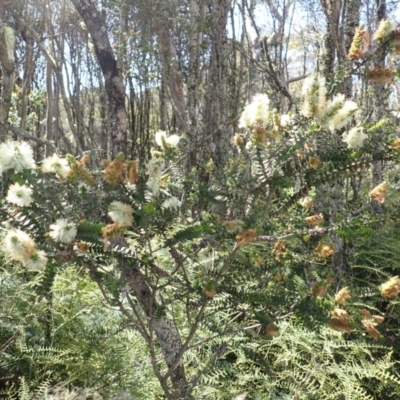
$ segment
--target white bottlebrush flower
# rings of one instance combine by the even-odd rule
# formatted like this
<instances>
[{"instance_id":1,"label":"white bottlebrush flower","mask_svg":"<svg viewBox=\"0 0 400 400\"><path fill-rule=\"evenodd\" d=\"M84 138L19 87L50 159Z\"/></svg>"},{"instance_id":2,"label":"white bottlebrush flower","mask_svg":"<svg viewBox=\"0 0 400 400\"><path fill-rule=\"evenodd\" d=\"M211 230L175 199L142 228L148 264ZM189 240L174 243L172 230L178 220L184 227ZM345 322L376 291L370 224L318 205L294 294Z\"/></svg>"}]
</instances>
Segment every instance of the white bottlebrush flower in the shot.
<instances>
[{"instance_id":1,"label":"white bottlebrush flower","mask_svg":"<svg viewBox=\"0 0 400 400\"><path fill-rule=\"evenodd\" d=\"M314 117L312 116L320 117L324 113L326 106L326 82L324 77L318 74L312 74L306 78L303 84L302 91L303 103L301 113L306 117Z\"/></svg>"},{"instance_id":2,"label":"white bottlebrush flower","mask_svg":"<svg viewBox=\"0 0 400 400\"><path fill-rule=\"evenodd\" d=\"M77 229L76 224L71 222L66 219L58 219L55 223L50 225L50 229L49 236L57 242L66 243L66 244L71 243L75 238L77 233Z\"/></svg>"},{"instance_id":3,"label":"white bottlebrush flower","mask_svg":"<svg viewBox=\"0 0 400 400\"><path fill-rule=\"evenodd\" d=\"M79 181L77 186L79 193L83 194L87 194L92 192L93 190L93 188L85 183L86 182Z\"/></svg>"},{"instance_id":4,"label":"white bottlebrush flower","mask_svg":"<svg viewBox=\"0 0 400 400\"><path fill-rule=\"evenodd\" d=\"M243 112L239 121L239 128L250 128L255 125L264 125L269 123L270 119L270 107L269 109L270 101L268 95L259 93L254 96L249 104L245 107Z\"/></svg>"},{"instance_id":5,"label":"white bottlebrush flower","mask_svg":"<svg viewBox=\"0 0 400 400\"><path fill-rule=\"evenodd\" d=\"M53 155L48 157L43 160L42 167L42 172L45 173L55 173L64 178L66 178L68 175L71 169L67 160L63 158L60 158L57 154L53 154Z\"/></svg>"},{"instance_id":6,"label":"white bottlebrush flower","mask_svg":"<svg viewBox=\"0 0 400 400\"><path fill-rule=\"evenodd\" d=\"M155 133L155 140L158 146L163 147L161 148L165 149L172 147L176 147L178 145L180 138L178 135L175 135L167 136L167 133L164 131L159 131Z\"/></svg>"},{"instance_id":7,"label":"white bottlebrush flower","mask_svg":"<svg viewBox=\"0 0 400 400\"><path fill-rule=\"evenodd\" d=\"M31 204L33 200L31 196L33 191L32 189L25 185L21 185L18 183L17 183L10 185L7 195L6 201L19 207L25 207Z\"/></svg>"},{"instance_id":8,"label":"white bottlebrush flower","mask_svg":"<svg viewBox=\"0 0 400 400\"><path fill-rule=\"evenodd\" d=\"M355 115L359 108L357 104L350 100L345 100L344 94L338 94L329 102L325 111L322 117L322 125L326 126L332 131L339 129L346 125L351 119Z\"/></svg>"},{"instance_id":9,"label":"white bottlebrush flower","mask_svg":"<svg viewBox=\"0 0 400 400\"><path fill-rule=\"evenodd\" d=\"M2 249L5 255L14 260L19 261L26 262L32 255L35 251L35 243L33 239L26 233L18 229L10 229L2 240Z\"/></svg>"},{"instance_id":10,"label":"white bottlebrush flower","mask_svg":"<svg viewBox=\"0 0 400 400\"><path fill-rule=\"evenodd\" d=\"M165 200L162 204L162 208L172 209L176 209L180 207L181 206L181 202L176 197L172 196Z\"/></svg>"},{"instance_id":11,"label":"white bottlebrush flower","mask_svg":"<svg viewBox=\"0 0 400 400\"><path fill-rule=\"evenodd\" d=\"M345 133L342 138L343 141L346 142L349 149L357 149L362 147L364 141L368 136L364 133L364 129L361 127L355 127L351 129L350 128L349 132Z\"/></svg>"},{"instance_id":12,"label":"white bottlebrush flower","mask_svg":"<svg viewBox=\"0 0 400 400\"><path fill-rule=\"evenodd\" d=\"M39 251L35 251L31 256L24 264L25 267L33 271L37 271L42 270L44 269L47 263L48 259L45 252L40 250Z\"/></svg>"},{"instance_id":13,"label":"white bottlebrush flower","mask_svg":"<svg viewBox=\"0 0 400 400\"><path fill-rule=\"evenodd\" d=\"M280 125L281 127L286 128L290 126L292 122L292 116L288 114L283 114L285 115L281 115L280 120Z\"/></svg>"},{"instance_id":14,"label":"white bottlebrush flower","mask_svg":"<svg viewBox=\"0 0 400 400\"><path fill-rule=\"evenodd\" d=\"M127 227L132 225L133 221L133 209L130 205L123 203L119 201L113 201L110 205L108 214L114 223L121 227Z\"/></svg>"},{"instance_id":15,"label":"white bottlebrush flower","mask_svg":"<svg viewBox=\"0 0 400 400\"><path fill-rule=\"evenodd\" d=\"M165 162L162 158L153 157L147 162L146 167L147 173L151 179L155 179L159 178L162 174Z\"/></svg>"},{"instance_id":16,"label":"white bottlebrush flower","mask_svg":"<svg viewBox=\"0 0 400 400\"><path fill-rule=\"evenodd\" d=\"M17 172L21 172L25 169L32 169L36 168L36 164L33 157L33 153L32 149L28 143L24 142L12 141L10 140L0 144L0 163L3 170L13 169Z\"/></svg>"}]
</instances>

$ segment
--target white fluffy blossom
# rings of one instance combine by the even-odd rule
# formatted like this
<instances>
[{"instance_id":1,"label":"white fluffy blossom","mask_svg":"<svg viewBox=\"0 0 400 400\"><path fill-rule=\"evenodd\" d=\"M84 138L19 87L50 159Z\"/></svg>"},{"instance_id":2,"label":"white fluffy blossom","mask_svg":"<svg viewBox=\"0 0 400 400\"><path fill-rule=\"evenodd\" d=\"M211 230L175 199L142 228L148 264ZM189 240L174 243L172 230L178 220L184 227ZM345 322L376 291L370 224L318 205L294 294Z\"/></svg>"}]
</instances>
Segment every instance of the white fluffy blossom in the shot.
<instances>
[{"instance_id":1,"label":"white fluffy blossom","mask_svg":"<svg viewBox=\"0 0 400 400\"><path fill-rule=\"evenodd\" d=\"M175 135L167 136L167 133L164 131L159 131L155 133L155 140L158 146L163 147L161 148L165 149L172 147L176 147L178 145L180 138L178 135Z\"/></svg>"},{"instance_id":2,"label":"white fluffy blossom","mask_svg":"<svg viewBox=\"0 0 400 400\"><path fill-rule=\"evenodd\" d=\"M326 107L326 82L324 77L318 74L312 74L306 78L303 84L302 90L303 102L301 111L304 116L309 117L314 117L312 116L320 117L323 113Z\"/></svg>"},{"instance_id":3,"label":"white fluffy blossom","mask_svg":"<svg viewBox=\"0 0 400 400\"><path fill-rule=\"evenodd\" d=\"M26 233L18 229L10 229L2 240L2 249L5 255L14 260L26 263L35 251L35 243L33 239Z\"/></svg>"},{"instance_id":4,"label":"white fluffy blossom","mask_svg":"<svg viewBox=\"0 0 400 400\"><path fill-rule=\"evenodd\" d=\"M24 264L25 267L33 271L37 271L42 270L44 269L47 263L48 259L45 252L40 250L35 252L31 255L31 256Z\"/></svg>"},{"instance_id":5,"label":"white fluffy blossom","mask_svg":"<svg viewBox=\"0 0 400 400\"><path fill-rule=\"evenodd\" d=\"M355 127L351 129L350 128L349 132L345 133L342 138L343 141L346 142L349 149L357 149L362 147L364 141L368 136L364 133L364 129L361 127Z\"/></svg>"},{"instance_id":6,"label":"white fluffy blossom","mask_svg":"<svg viewBox=\"0 0 400 400\"><path fill-rule=\"evenodd\" d=\"M338 94L329 102L325 111L322 117L322 125L326 126L332 131L339 129L346 125L356 113L359 109L357 104L354 102L349 100L345 100L345 96L342 94Z\"/></svg>"},{"instance_id":7,"label":"white fluffy blossom","mask_svg":"<svg viewBox=\"0 0 400 400\"><path fill-rule=\"evenodd\" d=\"M175 197L173 196L168 198L162 203L162 207L164 208L171 209L176 209L180 207L181 206L181 202Z\"/></svg>"},{"instance_id":8,"label":"white fluffy blossom","mask_svg":"<svg viewBox=\"0 0 400 400\"><path fill-rule=\"evenodd\" d=\"M55 223L50 225L51 230L49 233L50 237L54 239L55 241L68 244L72 242L75 238L77 233L77 229L76 224L71 222L66 219L58 219Z\"/></svg>"},{"instance_id":9,"label":"white fluffy blossom","mask_svg":"<svg viewBox=\"0 0 400 400\"><path fill-rule=\"evenodd\" d=\"M254 96L249 104L245 107L240 119L239 124L239 128L249 128L255 125L263 125L268 123L270 119L270 107L269 109L270 101L268 95L259 93Z\"/></svg>"},{"instance_id":10,"label":"white fluffy blossom","mask_svg":"<svg viewBox=\"0 0 400 400\"><path fill-rule=\"evenodd\" d=\"M10 140L0 144L0 164L3 170L13 169L17 172L21 172L25 169L34 169L36 166L33 156L32 149L28 143L24 142L12 141Z\"/></svg>"},{"instance_id":11,"label":"white fluffy blossom","mask_svg":"<svg viewBox=\"0 0 400 400\"><path fill-rule=\"evenodd\" d=\"M45 173L55 173L64 178L66 178L70 171L71 170L69 164L67 160L63 158L60 158L57 154L53 154L53 155L48 157L43 160L42 167L42 172Z\"/></svg>"},{"instance_id":12,"label":"white fluffy blossom","mask_svg":"<svg viewBox=\"0 0 400 400\"><path fill-rule=\"evenodd\" d=\"M6 201L17 206L22 207L29 206L32 202L33 200L31 196L33 191L32 189L25 185L21 185L18 183L17 183L10 185L7 195L6 200Z\"/></svg>"},{"instance_id":13,"label":"white fluffy blossom","mask_svg":"<svg viewBox=\"0 0 400 400\"><path fill-rule=\"evenodd\" d=\"M290 126L293 120L291 115L287 114L283 114L285 115L281 115L280 120L280 126L284 128L286 128Z\"/></svg>"},{"instance_id":14,"label":"white fluffy blossom","mask_svg":"<svg viewBox=\"0 0 400 400\"><path fill-rule=\"evenodd\" d=\"M119 201L113 201L110 205L108 214L114 223L121 227L127 227L132 225L133 221L133 209L130 205L123 203Z\"/></svg>"}]
</instances>

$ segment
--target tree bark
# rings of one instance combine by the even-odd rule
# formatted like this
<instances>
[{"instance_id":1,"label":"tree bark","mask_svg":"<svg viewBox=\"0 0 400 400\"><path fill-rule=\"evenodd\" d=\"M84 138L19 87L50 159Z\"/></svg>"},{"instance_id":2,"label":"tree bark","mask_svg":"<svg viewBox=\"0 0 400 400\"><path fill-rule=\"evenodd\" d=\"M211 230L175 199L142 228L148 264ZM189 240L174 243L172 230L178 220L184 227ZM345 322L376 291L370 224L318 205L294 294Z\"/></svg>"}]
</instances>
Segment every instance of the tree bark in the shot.
<instances>
[{"instance_id":1,"label":"tree bark","mask_svg":"<svg viewBox=\"0 0 400 400\"><path fill-rule=\"evenodd\" d=\"M374 111L373 115L376 122L383 118L388 99L388 91L382 83L374 83L374 100L373 98ZM374 161L372 175L373 188L383 182L383 160ZM377 25L387 17L386 6L386 0L376 0L376 11ZM378 50L374 58L374 64L378 67L384 67L386 59L386 49L383 48ZM379 150L383 149L381 138L383 133L382 130L379 130L373 135ZM383 210L382 205L372 201L372 207L375 213L380 214Z\"/></svg>"},{"instance_id":2,"label":"tree bark","mask_svg":"<svg viewBox=\"0 0 400 400\"><path fill-rule=\"evenodd\" d=\"M111 142L111 154L113 158L119 153L126 153L127 143L127 117L125 107L125 91L122 76L118 68L117 62L107 34L107 30L104 16L97 8L94 2L90 0L71 0L78 12L81 16L91 36L93 42L95 53L99 63L103 76L107 95Z\"/></svg>"},{"instance_id":3,"label":"tree bark","mask_svg":"<svg viewBox=\"0 0 400 400\"><path fill-rule=\"evenodd\" d=\"M11 106L11 97L13 89L14 61L14 46L15 38L13 30L5 24L3 5L0 5L0 67L1 65L0 74L1 81L0 94L0 120L7 120ZM5 133L4 127L0 126L0 135L6 134Z\"/></svg>"},{"instance_id":4,"label":"tree bark","mask_svg":"<svg viewBox=\"0 0 400 400\"><path fill-rule=\"evenodd\" d=\"M169 369L171 381L174 389L174 395L170 398L175 399L185 398L188 385L185 374L183 362L180 354L182 347L182 341L179 333L173 321L166 314L157 315L158 305L153 292L146 280L146 278L137 267L128 266L123 260L120 264L122 275L126 280L132 292L137 299L149 322L149 327L153 329L161 347L164 359ZM123 237L119 236L112 239L112 243L126 249L127 245Z\"/></svg>"}]
</instances>

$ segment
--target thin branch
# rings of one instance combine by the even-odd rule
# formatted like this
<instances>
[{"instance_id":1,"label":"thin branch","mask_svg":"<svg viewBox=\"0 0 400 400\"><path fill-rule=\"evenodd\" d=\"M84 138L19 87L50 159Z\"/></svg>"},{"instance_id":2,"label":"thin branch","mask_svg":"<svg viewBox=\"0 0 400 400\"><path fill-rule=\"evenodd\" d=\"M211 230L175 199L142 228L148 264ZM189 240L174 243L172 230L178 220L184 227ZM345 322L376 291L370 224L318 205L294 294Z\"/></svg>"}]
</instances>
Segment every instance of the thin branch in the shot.
<instances>
[{"instance_id":1,"label":"thin branch","mask_svg":"<svg viewBox=\"0 0 400 400\"><path fill-rule=\"evenodd\" d=\"M32 135L27 131L21 128L15 126L6 121L0 119L0 125L1 125L15 134L27 140L34 141L42 145L46 145L51 147L52 149L57 150L57 149L53 142L43 139L37 137Z\"/></svg>"}]
</instances>

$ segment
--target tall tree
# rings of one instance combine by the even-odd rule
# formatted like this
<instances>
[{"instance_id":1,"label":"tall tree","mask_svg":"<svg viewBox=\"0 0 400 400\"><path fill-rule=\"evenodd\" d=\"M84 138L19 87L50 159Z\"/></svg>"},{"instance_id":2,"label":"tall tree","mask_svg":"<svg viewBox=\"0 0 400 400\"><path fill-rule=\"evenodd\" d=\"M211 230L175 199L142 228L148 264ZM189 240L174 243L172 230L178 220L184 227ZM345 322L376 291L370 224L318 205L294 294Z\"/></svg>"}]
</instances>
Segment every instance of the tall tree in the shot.
<instances>
[{"instance_id":1,"label":"tall tree","mask_svg":"<svg viewBox=\"0 0 400 400\"><path fill-rule=\"evenodd\" d=\"M107 96L109 119L111 142L111 154L113 158L121 152L125 154L127 147L127 117L125 107L125 92L122 77L112 48L109 39L104 10L99 10L94 2L82 0L71 0L74 5L81 16L91 36L95 52L97 58L103 75Z\"/></svg>"}]
</instances>

